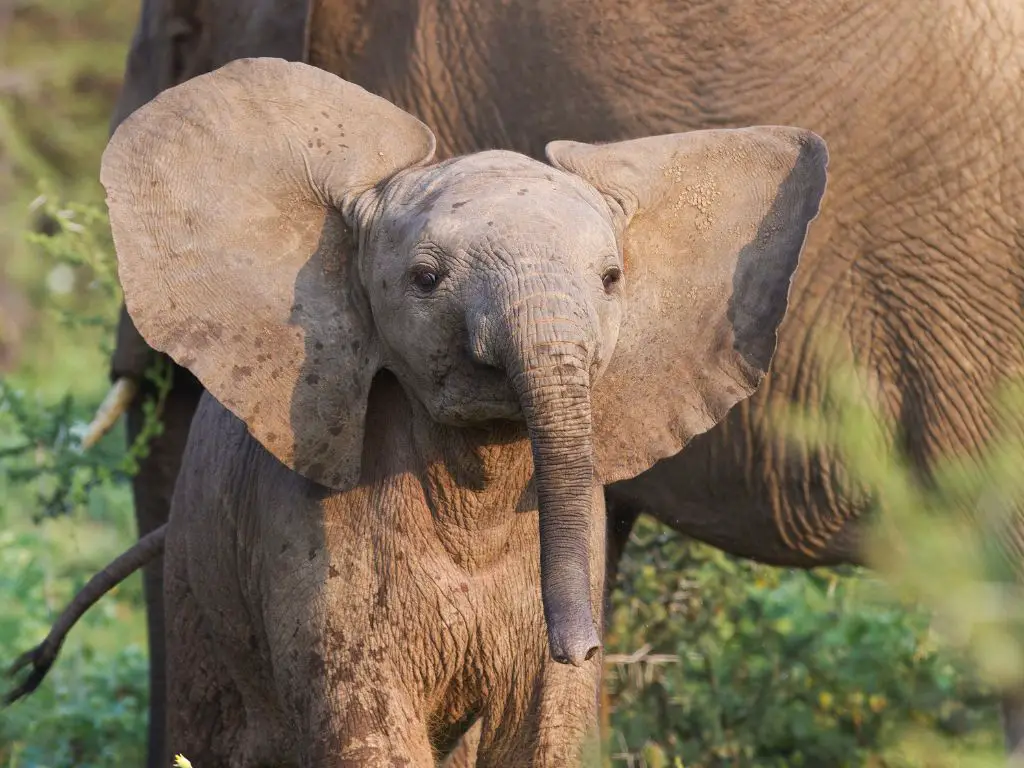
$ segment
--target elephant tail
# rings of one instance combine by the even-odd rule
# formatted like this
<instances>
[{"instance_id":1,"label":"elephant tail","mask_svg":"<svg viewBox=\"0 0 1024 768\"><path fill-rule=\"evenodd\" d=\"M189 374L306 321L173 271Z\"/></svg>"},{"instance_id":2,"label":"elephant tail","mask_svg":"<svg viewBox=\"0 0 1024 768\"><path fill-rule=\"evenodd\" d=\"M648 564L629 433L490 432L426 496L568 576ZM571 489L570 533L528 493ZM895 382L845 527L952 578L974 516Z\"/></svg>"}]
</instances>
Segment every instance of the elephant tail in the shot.
<instances>
[{"instance_id":1,"label":"elephant tail","mask_svg":"<svg viewBox=\"0 0 1024 768\"><path fill-rule=\"evenodd\" d=\"M7 672L8 677L13 677L29 666L31 670L22 683L3 696L3 706L7 706L33 692L41 683L54 663L68 633L87 610L108 592L130 575L162 554L168 525L164 524L143 537L91 578L87 584L78 592L55 622L45 640L34 648L21 655L10 667Z\"/></svg>"}]
</instances>

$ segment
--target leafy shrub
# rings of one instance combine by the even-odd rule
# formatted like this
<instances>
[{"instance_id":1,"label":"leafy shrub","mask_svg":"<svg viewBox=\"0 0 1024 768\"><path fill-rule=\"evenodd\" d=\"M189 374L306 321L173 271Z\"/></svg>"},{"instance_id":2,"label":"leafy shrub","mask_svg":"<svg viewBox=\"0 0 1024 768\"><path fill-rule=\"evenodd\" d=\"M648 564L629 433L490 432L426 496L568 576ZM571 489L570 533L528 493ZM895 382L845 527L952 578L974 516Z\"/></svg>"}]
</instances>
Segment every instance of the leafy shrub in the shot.
<instances>
[{"instance_id":1,"label":"leafy shrub","mask_svg":"<svg viewBox=\"0 0 1024 768\"><path fill-rule=\"evenodd\" d=\"M993 697L964 671L964 660L943 649L929 626L929 615L913 606L893 604L883 586L865 574L843 576L833 570L804 571L777 569L737 560L707 546L685 541L652 521L640 521L622 565L621 589L613 595L608 643L612 652L606 682L614 707L612 752L625 763L669 766L677 758L686 766L856 766L891 757L908 727L923 728L985 747L999 744L998 725ZM658 652L629 659L629 652L646 647Z\"/></svg>"},{"instance_id":2,"label":"leafy shrub","mask_svg":"<svg viewBox=\"0 0 1024 768\"><path fill-rule=\"evenodd\" d=\"M1013 549L998 546L1024 504L1022 428L1024 396L1010 381L993 394L999 433L977 452L947 457L925 476L898 451L898 431L884 420L859 372L841 369L834 378L824 414L791 413L778 425L794 438L829 447L841 458L848 493L860 495L869 512L868 556L888 584L849 568L854 577L841 579L837 571L782 571L735 560L709 548L680 541L647 522L638 527L623 565L624 592L613 599L611 644L625 650L645 644L672 658L615 670L611 682L621 759L659 766L678 759L683 765L960 765L970 747L976 757L1001 749L995 694L982 683L1009 686L1024 680L1024 602L1014 580Z\"/></svg>"},{"instance_id":3,"label":"leafy shrub","mask_svg":"<svg viewBox=\"0 0 1024 768\"><path fill-rule=\"evenodd\" d=\"M30 697L0 712L0 764L9 768L33 766L72 766L87 768L144 763L143 737L148 703L145 634L140 580L136 575L91 609L71 634L57 662L43 686ZM49 520L40 525L5 520L0 531L0 657L5 665L46 636L53 619L88 578L124 547L126 520L121 521L122 531L80 516ZM128 509L122 497L118 508Z\"/></svg>"}]
</instances>

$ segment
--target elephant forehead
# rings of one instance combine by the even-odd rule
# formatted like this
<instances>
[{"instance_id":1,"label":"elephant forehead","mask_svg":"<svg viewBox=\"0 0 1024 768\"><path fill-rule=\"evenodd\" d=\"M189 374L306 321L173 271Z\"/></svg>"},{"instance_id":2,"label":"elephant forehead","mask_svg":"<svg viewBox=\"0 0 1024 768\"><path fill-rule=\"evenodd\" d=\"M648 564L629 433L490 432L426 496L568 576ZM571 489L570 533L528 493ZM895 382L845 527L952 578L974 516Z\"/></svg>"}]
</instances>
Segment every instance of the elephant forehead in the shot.
<instances>
[{"instance_id":1,"label":"elephant forehead","mask_svg":"<svg viewBox=\"0 0 1024 768\"><path fill-rule=\"evenodd\" d=\"M418 219L418 239L427 240L439 245L454 244L466 247L483 243L536 244L544 243L561 249L614 250L616 240L609 216L571 187L543 179L498 174L461 180L438 195Z\"/></svg>"},{"instance_id":2,"label":"elephant forehead","mask_svg":"<svg viewBox=\"0 0 1024 768\"><path fill-rule=\"evenodd\" d=\"M505 150L489 150L455 158L445 163L436 166L437 176L449 184L456 183L460 180L493 175L508 177L518 176L524 179L534 179L555 183L560 173L558 169L522 154Z\"/></svg>"}]
</instances>

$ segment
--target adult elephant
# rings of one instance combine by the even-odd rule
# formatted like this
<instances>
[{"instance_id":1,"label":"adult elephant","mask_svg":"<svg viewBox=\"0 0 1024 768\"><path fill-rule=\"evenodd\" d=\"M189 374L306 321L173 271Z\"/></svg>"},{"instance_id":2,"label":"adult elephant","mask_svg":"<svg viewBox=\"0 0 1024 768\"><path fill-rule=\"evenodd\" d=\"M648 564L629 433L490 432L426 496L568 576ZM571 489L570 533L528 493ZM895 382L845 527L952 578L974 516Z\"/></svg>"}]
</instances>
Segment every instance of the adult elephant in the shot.
<instances>
[{"instance_id":1,"label":"adult elephant","mask_svg":"<svg viewBox=\"0 0 1024 768\"><path fill-rule=\"evenodd\" d=\"M1002 378L1024 372L1022 216L1017 204L1024 185L1024 146L1015 139L1024 107L1024 7L1016 0L835 3L818 0L560 0L308 0L220 0L146 0L116 121L163 88L240 56L269 55L306 60L381 95L435 128L441 157L500 146L541 158L546 142L565 137L597 142L701 128L773 123L807 126L827 139L832 155L828 201L811 233L771 375L755 399L735 409L725 424L633 481L608 488L614 564L636 515L647 511L680 531L734 553L771 563L805 566L859 561L861 505L838 482L834 455L792 447L767 429L770 414L782 405L821 406L827 375L837 360L850 358L872 370L885 415L892 418L923 475L942 452L976 452L995 431L995 416L987 395ZM134 483L140 532L162 522L199 387L179 368L164 412L167 426ZM123 316L112 373L138 382L152 354ZM158 567L147 572L155 705L161 701L161 617ZM1024 709L1008 705L1010 746L1024 741ZM130 438L142 422L138 396L129 409ZM151 765L162 764L162 744L151 742ZM1006 555L1019 563L1017 540L1007 538ZM151 735L158 737L160 718L154 714ZM826 338L830 354L815 353Z\"/></svg>"}]
</instances>

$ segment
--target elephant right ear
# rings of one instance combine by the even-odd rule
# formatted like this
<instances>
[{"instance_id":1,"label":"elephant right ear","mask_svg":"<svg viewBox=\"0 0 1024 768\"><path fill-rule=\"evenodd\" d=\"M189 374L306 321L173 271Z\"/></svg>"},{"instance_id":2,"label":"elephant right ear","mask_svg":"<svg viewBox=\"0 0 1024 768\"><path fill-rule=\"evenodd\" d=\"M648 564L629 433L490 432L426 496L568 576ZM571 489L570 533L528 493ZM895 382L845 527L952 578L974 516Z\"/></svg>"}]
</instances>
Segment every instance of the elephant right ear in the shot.
<instances>
[{"instance_id":1,"label":"elephant right ear","mask_svg":"<svg viewBox=\"0 0 1024 768\"><path fill-rule=\"evenodd\" d=\"M322 70L303 64L263 58L238 60L162 93L122 122L104 153L101 172L126 302L131 317L147 342L192 371L213 396L246 423L251 434L283 463L312 480L336 489L358 482L366 405L373 376L380 367L379 346L357 275L356 246L352 232L359 196L402 170L428 163L436 143L428 127L388 102Z\"/></svg>"},{"instance_id":2,"label":"elephant right ear","mask_svg":"<svg viewBox=\"0 0 1024 768\"><path fill-rule=\"evenodd\" d=\"M603 195L620 230L625 269L624 301L626 308L612 359L592 394L597 475L602 485L638 475L721 421L735 404L754 394L766 374L776 349L778 331L788 309L790 289L810 223L817 216L827 181L828 150L823 140L808 130L782 126L758 126L739 129L714 129L648 137L600 145L561 141L548 144L547 155L555 166L582 177Z\"/></svg>"}]
</instances>

